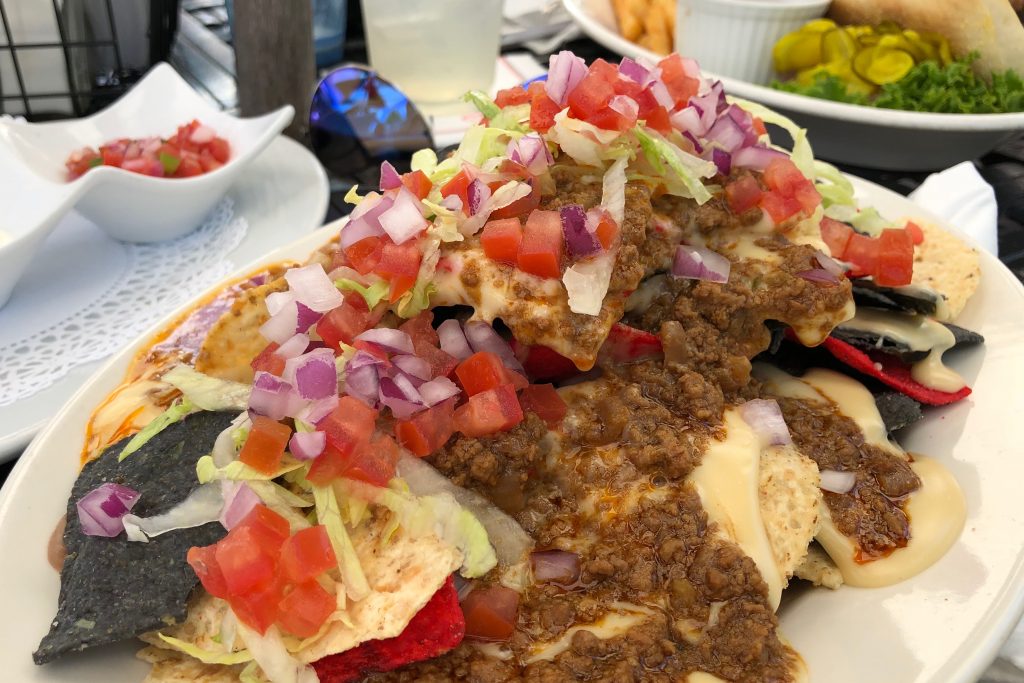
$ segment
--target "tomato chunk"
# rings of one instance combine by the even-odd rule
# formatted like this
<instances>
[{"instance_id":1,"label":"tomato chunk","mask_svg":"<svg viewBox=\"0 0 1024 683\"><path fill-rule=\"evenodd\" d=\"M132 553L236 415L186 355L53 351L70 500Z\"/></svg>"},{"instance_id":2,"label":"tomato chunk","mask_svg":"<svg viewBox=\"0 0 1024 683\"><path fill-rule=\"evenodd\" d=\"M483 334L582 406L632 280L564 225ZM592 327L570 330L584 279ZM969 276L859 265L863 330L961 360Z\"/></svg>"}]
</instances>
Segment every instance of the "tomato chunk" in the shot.
<instances>
[{"instance_id":1,"label":"tomato chunk","mask_svg":"<svg viewBox=\"0 0 1024 683\"><path fill-rule=\"evenodd\" d=\"M239 460L245 464L263 473L269 474L275 472L279 468L281 460L291 434L291 430L288 426L267 417L255 414L252 418L253 425L239 455Z\"/></svg>"},{"instance_id":2,"label":"tomato chunk","mask_svg":"<svg viewBox=\"0 0 1024 683\"><path fill-rule=\"evenodd\" d=\"M794 198L786 196L776 191L764 192L761 198L761 206L770 217L774 223L779 224L800 212L802 208L801 203Z\"/></svg>"},{"instance_id":3,"label":"tomato chunk","mask_svg":"<svg viewBox=\"0 0 1024 683\"><path fill-rule=\"evenodd\" d=\"M274 578L276 569L274 558L263 550L258 543L252 528L243 526L235 529L217 544L215 553L217 564L221 569L229 595L240 595L250 592L256 592L270 585Z\"/></svg>"},{"instance_id":4,"label":"tomato chunk","mask_svg":"<svg viewBox=\"0 0 1024 683\"><path fill-rule=\"evenodd\" d=\"M550 211L534 210L527 220L517 259L517 264L520 270L545 278L557 278L561 276L561 262L564 246L564 242L559 211Z\"/></svg>"},{"instance_id":5,"label":"tomato chunk","mask_svg":"<svg viewBox=\"0 0 1024 683\"><path fill-rule=\"evenodd\" d=\"M314 579L322 573L337 565L337 560L325 527L320 525L300 530L283 543L280 557L281 567L286 578L293 583L302 583Z\"/></svg>"},{"instance_id":6,"label":"tomato chunk","mask_svg":"<svg viewBox=\"0 0 1024 683\"><path fill-rule=\"evenodd\" d=\"M190 548L187 554L187 561L197 575L206 591L212 596L224 599L228 596L228 589L226 581L216 560L216 545Z\"/></svg>"},{"instance_id":7,"label":"tomato chunk","mask_svg":"<svg viewBox=\"0 0 1024 683\"><path fill-rule=\"evenodd\" d=\"M381 259L374 270L375 273L387 279L397 276L411 276L415 278L419 270L421 258L421 251L417 241L413 239L407 241L400 245L394 244L388 237L382 238L383 244Z\"/></svg>"},{"instance_id":8,"label":"tomato chunk","mask_svg":"<svg viewBox=\"0 0 1024 683\"><path fill-rule=\"evenodd\" d=\"M280 614L280 603L285 586L284 581L276 574L265 586L239 594L230 596L228 600L232 609L241 621L262 634L273 624L278 621Z\"/></svg>"},{"instance_id":9,"label":"tomato chunk","mask_svg":"<svg viewBox=\"0 0 1024 683\"><path fill-rule=\"evenodd\" d=\"M854 232L852 228L846 224L827 217L823 217L821 223L821 231L822 239L828 247L832 256L836 258L843 258L848 244Z\"/></svg>"},{"instance_id":10,"label":"tomato chunk","mask_svg":"<svg viewBox=\"0 0 1024 683\"><path fill-rule=\"evenodd\" d=\"M234 529L245 528L252 532L251 539L267 554L273 557L277 557L282 546L289 536L290 530L289 522L265 505L260 504L255 506Z\"/></svg>"},{"instance_id":11,"label":"tomato chunk","mask_svg":"<svg viewBox=\"0 0 1024 683\"><path fill-rule=\"evenodd\" d=\"M789 158L775 156L764 170L763 179L768 188L781 193L786 196L793 196L800 185L809 182Z\"/></svg>"},{"instance_id":12,"label":"tomato chunk","mask_svg":"<svg viewBox=\"0 0 1024 683\"><path fill-rule=\"evenodd\" d=\"M341 343L351 344L356 336L366 330L369 325L369 313L358 308L354 305L352 300L357 300L361 297L345 297L341 305L331 310L318 321L315 327L317 333L326 344L335 351L339 353Z\"/></svg>"},{"instance_id":13,"label":"tomato chunk","mask_svg":"<svg viewBox=\"0 0 1024 683\"><path fill-rule=\"evenodd\" d=\"M575 118L587 121L607 108L608 103L615 94L613 84L617 78L617 71L615 76L611 76L604 67L614 68L603 59L599 59L592 62L587 74L568 95L568 103L570 112Z\"/></svg>"},{"instance_id":14,"label":"tomato chunk","mask_svg":"<svg viewBox=\"0 0 1024 683\"><path fill-rule=\"evenodd\" d=\"M344 254L351 267L364 276L373 271L380 262L383 250L383 245L380 237L370 236L358 241L344 249Z\"/></svg>"},{"instance_id":15,"label":"tomato chunk","mask_svg":"<svg viewBox=\"0 0 1024 683\"><path fill-rule=\"evenodd\" d=\"M362 445L356 449L343 473L343 477L360 480L376 486L385 487L394 476L399 453L397 444L390 436L378 434L369 442Z\"/></svg>"},{"instance_id":16,"label":"tomato chunk","mask_svg":"<svg viewBox=\"0 0 1024 683\"><path fill-rule=\"evenodd\" d=\"M602 246L606 251L611 249L619 235L619 228L612 217L605 212L602 212L601 217L595 230L595 234Z\"/></svg>"},{"instance_id":17,"label":"tomato chunk","mask_svg":"<svg viewBox=\"0 0 1024 683\"><path fill-rule=\"evenodd\" d=\"M458 379L469 397L511 382L508 371L498 356L490 352L481 351L474 354L458 365L455 371Z\"/></svg>"},{"instance_id":18,"label":"tomato chunk","mask_svg":"<svg viewBox=\"0 0 1024 683\"><path fill-rule=\"evenodd\" d=\"M856 274L871 274L875 271L875 267L878 259L878 240L853 232L851 235L843 254L842 259L854 265Z\"/></svg>"},{"instance_id":19,"label":"tomato chunk","mask_svg":"<svg viewBox=\"0 0 1024 683\"><path fill-rule=\"evenodd\" d=\"M530 127L536 131L546 133L554 124L554 117L563 109L548 96L543 83L535 82L529 86L528 92L531 98Z\"/></svg>"},{"instance_id":20,"label":"tomato chunk","mask_svg":"<svg viewBox=\"0 0 1024 683\"><path fill-rule=\"evenodd\" d=\"M919 245L923 243L924 239L924 233L921 227L912 221L906 221L905 229L910 235L914 245Z\"/></svg>"},{"instance_id":21,"label":"tomato chunk","mask_svg":"<svg viewBox=\"0 0 1024 683\"><path fill-rule=\"evenodd\" d=\"M492 211L489 218L492 220L502 219L526 215L538 207L541 199L539 190L534 187L528 195L514 201L508 205Z\"/></svg>"},{"instance_id":22,"label":"tomato chunk","mask_svg":"<svg viewBox=\"0 0 1024 683\"><path fill-rule=\"evenodd\" d=\"M315 581L309 581L294 587L279 603L279 622L285 630L300 638L309 638L317 634L321 627L337 606L337 600Z\"/></svg>"},{"instance_id":23,"label":"tomato chunk","mask_svg":"<svg viewBox=\"0 0 1024 683\"><path fill-rule=\"evenodd\" d=\"M464 211L468 213L468 188L474 179L464 167L444 185L440 190L442 197L447 197L453 195L458 196L461 200Z\"/></svg>"},{"instance_id":24,"label":"tomato chunk","mask_svg":"<svg viewBox=\"0 0 1024 683\"><path fill-rule=\"evenodd\" d=\"M876 266L873 275L876 284L884 286L903 286L911 283L913 268L913 239L909 232L903 229L884 229L878 239L878 256Z\"/></svg>"},{"instance_id":25,"label":"tomato chunk","mask_svg":"<svg viewBox=\"0 0 1024 683\"><path fill-rule=\"evenodd\" d=\"M725 187L726 200L733 214L739 215L759 205L762 197L763 192L753 175L744 175Z\"/></svg>"},{"instance_id":26,"label":"tomato chunk","mask_svg":"<svg viewBox=\"0 0 1024 683\"><path fill-rule=\"evenodd\" d=\"M487 641L508 641L514 632L518 614L519 595L515 590L499 585L486 588L481 588L471 591L461 603L466 622L466 637Z\"/></svg>"},{"instance_id":27,"label":"tomato chunk","mask_svg":"<svg viewBox=\"0 0 1024 683\"><path fill-rule=\"evenodd\" d=\"M489 221L483 228L480 240L486 256L493 260L511 265L515 264L523 236L522 225L519 218L509 218L507 219Z\"/></svg>"},{"instance_id":28,"label":"tomato chunk","mask_svg":"<svg viewBox=\"0 0 1024 683\"><path fill-rule=\"evenodd\" d=\"M455 398L451 398L416 414L406 420L398 420L395 425L395 434L398 441L402 446L417 456L424 457L435 452L445 444L454 432L454 410Z\"/></svg>"},{"instance_id":29,"label":"tomato chunk","mask_svg":"<svg viewBox=\"0 0 1024 683\"><path fill-rule=\"evenodd\" d=\"M550 427L554 427L561 422L567 411L567 406L552 384L534 384L526 387L519 393L520 403L524 412L534 412Z\"/></svg>"},{"instance_id":30,"label":"tomato chunk","mask_svg":"<svg viewBox=\"0 0 1024 683\"><path fill-rule=\"evenodd\" d=\"M279 377L283 371L285 366L285 359L279 355L275 353L279 346L276 342L271 342L251 361L250 365L254 372L264 371Z\"/></svg>"},{"instance_id":31,"label":"tomato chunk","mask_svg":"<svg viewBox=\"0 0 1024 683\"><path fill-rule=\"evenodd\" d=\"M345 455L350 454L358 444L369 439L374 430L378 412L356 398L349 396L342 396L339 400L338 406L318 423L318 429L325 432L327 443L338 449Z\"/></svg>"},{"instance_id":32,"label":"tomato chunk","mask_svg":"<svg viewBox=\"0 0 1024 683\"><path fill-rule=\"evenodd\" d=\"M432 188L432 184L428 176L420 170L416 170L405 174L401 176L401 180L402 184L421 200L427 196Z\"/></svg>"},{"instance_id":33,"label":"tomato chunk","mask_svg":"<svg viewBox=\"0 0 1024 683\"><path fill-rule=\"evenodd\" d=\"M468 402L455 411L454 420L455 428L467 436L477 437L508 430L520 423L523 418L522 409L517 399L515 388L512 384L504 384L497 387L469 397Z\"/></svg>"},{"instance_id":34,"label":"tomato chunk","mask_svg":"<svg viewBox=\"0 0 1024 683\"><path fill-rule=\"evenodd\" d=\"M695 78L688 76L685 72L682 58L676 52L659 61L658 66L661 70L661 77L678 108L686 105L693 96L697 95L699 87L699 81Z\"/></svg>"},{"instance_id":35,"label":"tomato chunk","mask_svg":"<svg viewBox=\"0 0 1024 683\"><path fill-rule=\"evenodd\" d=\"M511 106L523 104L529 102L530 98L528 91L520 85L501 90L496 93L495 104L499 107L503 108L507 106Z\"/></svg>"}]
</instances>

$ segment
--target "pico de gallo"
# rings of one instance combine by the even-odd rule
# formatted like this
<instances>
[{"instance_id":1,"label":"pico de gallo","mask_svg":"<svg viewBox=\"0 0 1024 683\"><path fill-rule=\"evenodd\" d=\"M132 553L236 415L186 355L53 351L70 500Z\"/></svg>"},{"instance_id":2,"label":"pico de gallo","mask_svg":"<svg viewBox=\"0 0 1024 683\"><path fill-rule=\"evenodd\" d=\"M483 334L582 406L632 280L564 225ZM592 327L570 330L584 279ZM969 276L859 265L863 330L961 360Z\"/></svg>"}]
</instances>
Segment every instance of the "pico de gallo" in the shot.
<instances>
[{"instance_id":1,"label":"pico de gallo","mask_svg":"<svg viewBox=\"0 0 1024 683\"><path fill-rule=\"evenodd\" d=\"M224 138L217 135L215 129L196 120L180 126L172 137L120 138L101 145L98 150L91 147L85 147L71 153L65 163L69 180L76 180L94 167L109 166L152 177L171 178L183 178L199 176L217 169L227 163L231 155L230 143Z\"/></svg>"}]
</instances>

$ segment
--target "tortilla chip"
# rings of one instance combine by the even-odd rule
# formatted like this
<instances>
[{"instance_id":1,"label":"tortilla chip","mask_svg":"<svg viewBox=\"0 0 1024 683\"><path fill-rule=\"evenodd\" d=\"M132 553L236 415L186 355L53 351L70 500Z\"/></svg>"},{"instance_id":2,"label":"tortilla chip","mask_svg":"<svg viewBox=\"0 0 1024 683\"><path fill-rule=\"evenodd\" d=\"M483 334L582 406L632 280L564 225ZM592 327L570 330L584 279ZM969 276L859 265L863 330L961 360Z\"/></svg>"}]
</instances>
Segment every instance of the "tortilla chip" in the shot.
<instances>
[{"instance_id":1,"label":"tortilla chip","mask_svg":"<svg viewBox=\"0 0 1024 683\"><path fill-rule=\"evenodd\" d=\"M247 290L240 296L212 327L197 356L195 366L198 371L218 378L251 384L254 373L249 363L267 346L267 341L259 332L259 328L270 318L264 302L269 294L287 290L287 282L282 277L259 287Z\"/></svg>"},{"instance_id":2,"label":"tortilla chip","mask_svg":"<svg viewBox=\"0 0 1024 683\"><path fill-rule=\"evenodd\" d=\"M958 317L969 299L977 289L980 279L979 253L959 238L943 229L922 221L920 226L924 234L924 241L915 248L914 265L912 284L930 288L945 297L947 301L947 315L935 318L950 322Z\"/></svg>"},{"instance_id":3,"label":"tortilla chip","mask_svg":"<svg viewBox=\"0 0 1024 683\"><path fill-rule=\"evenodd\" d=\"M816 586L823 586L834 590L839 588L843 583L842 574L822 548L816 543L812 543L808 549L805 557L796 570L794 575L798 578L809 581Z\"/></svg>"},{"instance_id":4,"label":"tortilla chip","mask_svg":"<svg viewBox=\"0 0 1024 683\"><path fill-rule=\"evenodd\" d=\"M761 457L759 473L759 497L762 516L775 559L785 577L791 577L807 555L809 545L818 529L818 510L822 495L819 486L819 476L817 464L791 447L773 447L765 451Z\"/></svg>"}]
</instances>

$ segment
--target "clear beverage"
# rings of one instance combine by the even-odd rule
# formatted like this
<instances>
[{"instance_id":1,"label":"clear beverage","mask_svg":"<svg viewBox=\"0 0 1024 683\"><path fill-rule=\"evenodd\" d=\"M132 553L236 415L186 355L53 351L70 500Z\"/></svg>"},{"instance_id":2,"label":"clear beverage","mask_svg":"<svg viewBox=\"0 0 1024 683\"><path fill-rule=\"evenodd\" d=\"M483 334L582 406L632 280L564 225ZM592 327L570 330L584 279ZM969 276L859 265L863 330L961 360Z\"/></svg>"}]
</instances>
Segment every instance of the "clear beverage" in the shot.
<instances>
[{"instance_id":1,"label":"clear beverage","mask_svg":"<svg viewBox=\"0 0 1024 683\"><path fill-rule=\"evenodd\" d=\"M498 56L502 7L501 0L363 0L363 16L371 66L417 103L441 103L457 101L468 89L488 90L493 79L495 62Z\"/></svg>"}]
</instances>

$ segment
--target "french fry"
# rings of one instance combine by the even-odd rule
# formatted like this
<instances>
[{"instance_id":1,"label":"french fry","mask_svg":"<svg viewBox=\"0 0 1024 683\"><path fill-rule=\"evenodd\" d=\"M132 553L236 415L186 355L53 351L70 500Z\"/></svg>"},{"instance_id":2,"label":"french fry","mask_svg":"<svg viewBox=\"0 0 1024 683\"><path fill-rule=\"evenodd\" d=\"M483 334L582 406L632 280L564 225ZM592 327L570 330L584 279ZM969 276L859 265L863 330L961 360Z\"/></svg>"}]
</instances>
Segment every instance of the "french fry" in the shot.
<instances>
[{"instance_id":1,"label":"french fry","mask_svg":"<svg viewBox=\"0 0 1024 683\"><path fill-rule=\"evenodd\" d=\"M612 4L620 32L627 40L634 41L638 40L643 33L643 25L641 19L647 11L647 2L643 0L612 0Z\"/></svg>"},{"instance_id":2,"label":"french fry","mask_svg":"<svg viewBox=\"0 0 1024 683\"><path fill-rule=\"evenodd\" d=\"M672 51L675 20L675 0L611 0L619 30L623 37L659 54L667 54Z\"/></svg>"}]
</instances>

